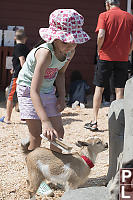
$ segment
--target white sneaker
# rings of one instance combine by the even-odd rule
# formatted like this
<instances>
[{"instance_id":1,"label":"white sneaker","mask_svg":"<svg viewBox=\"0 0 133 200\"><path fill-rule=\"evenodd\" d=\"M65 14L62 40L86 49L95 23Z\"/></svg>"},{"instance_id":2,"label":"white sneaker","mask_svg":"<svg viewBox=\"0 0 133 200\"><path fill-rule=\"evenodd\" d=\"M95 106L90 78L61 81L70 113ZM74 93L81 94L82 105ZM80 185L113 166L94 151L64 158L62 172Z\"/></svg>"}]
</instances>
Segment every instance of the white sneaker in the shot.
<instances>
[{"instance_id":1,"label":"white sneaker","mask_svg":"<svg viewBox=\"0 0 133 200\"><path fill-rule=\"evenodd\" d=\"M80 103L80 107L81 109L85 108L85 105L82 103Z\"/></svg>"},{"instance_id":2,"label":"white sneaker","mask_svg":"<svg viewBox=\"0 0 133 200\"><path fill-rule=\"evenodd\" d=\"M54 196L54 194L51 188L43 181L40 185L36 193L37 195L44 196Z\"/></svg>"},{"instance_id":3,"label":"white sneaker","mask_svg":"<svg viewBox=\"0 0 133 200\"><path fill-rule=\"evenodd\" d=\"M72 109L75 109L79 103L79 101L75 101L72 105Z\"/></svg>"}]
</instances>

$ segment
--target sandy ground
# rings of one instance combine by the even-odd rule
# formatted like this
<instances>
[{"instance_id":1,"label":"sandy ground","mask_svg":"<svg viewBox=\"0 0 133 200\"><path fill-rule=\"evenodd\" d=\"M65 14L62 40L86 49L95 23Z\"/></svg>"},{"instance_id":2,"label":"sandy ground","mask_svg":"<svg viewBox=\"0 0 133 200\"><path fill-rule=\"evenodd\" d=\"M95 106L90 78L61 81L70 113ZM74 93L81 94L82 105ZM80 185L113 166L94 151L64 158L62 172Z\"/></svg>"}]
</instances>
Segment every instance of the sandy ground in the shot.
<instances>
[{"instance_id":1,"label":"sandy ground","mask_svg":"<svg viewBox=\"0 0 133 200\"><path fill-rule=\"evenodd\" d=\"M12 124L8 125L0 122L0 200L24 200L28 199L26 178L27 180L27 170L25 162L25 158L21 151L20 145L21 139L27 136L28 132L26 124L20 121L20 114L13 110L12 119ZM92 108L79 109L79 107L74 110L67 108L63 111L62 116L65 132L64 142L69 145L73 146L73 151L76 151L75 141L80 140L84 140L89 137L97 136L105 142L108 142L108 119L106 115L108 112L108 107L100 108L99 115L98 125L99 131L97 132L92 132L83 128L84 124L91 120L92 116ZM108 168L108 150L99 154L97 158L95 166L92 170L88 180L87 187L97 185L102 185L105 180ZM44 198L37 197L37 200L42 199L57 200L62 196L63 192L59 190L55 190L55 195L53 198L49 197L49 198L44 197ZM5 116L6 114L6 110L4 104L0 104L0 117ZM42 146L48 146L48 142L42 141Z\"/></svg>"}]
</instances>

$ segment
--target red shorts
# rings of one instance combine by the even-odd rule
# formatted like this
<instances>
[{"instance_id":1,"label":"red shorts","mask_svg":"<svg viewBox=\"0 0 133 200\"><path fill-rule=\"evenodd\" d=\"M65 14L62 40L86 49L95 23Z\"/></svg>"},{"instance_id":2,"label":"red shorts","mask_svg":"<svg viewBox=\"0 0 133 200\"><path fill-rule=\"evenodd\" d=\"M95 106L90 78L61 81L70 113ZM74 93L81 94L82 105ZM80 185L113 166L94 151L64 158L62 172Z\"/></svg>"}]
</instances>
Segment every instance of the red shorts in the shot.
<instances>
[{"instance_id":1,"label":"red shorts","mask_svg":"<svg viewBox=\"0 0 133 200\"><path fill-rule=\"evenodd\" d=\"M8 96L8 100L13 101L13 98L16 92L16 84L17 78L12 78L9 89Z\"/></svg>"}]
</instances>

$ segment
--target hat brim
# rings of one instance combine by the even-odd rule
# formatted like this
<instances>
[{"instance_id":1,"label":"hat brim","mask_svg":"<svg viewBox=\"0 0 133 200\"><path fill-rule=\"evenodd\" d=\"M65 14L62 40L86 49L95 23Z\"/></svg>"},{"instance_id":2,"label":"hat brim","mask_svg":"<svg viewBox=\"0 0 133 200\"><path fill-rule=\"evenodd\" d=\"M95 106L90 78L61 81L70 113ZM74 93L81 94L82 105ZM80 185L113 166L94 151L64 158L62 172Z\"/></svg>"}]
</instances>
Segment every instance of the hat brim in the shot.
<instances>
[{"instance_id":1,"label":"hat brim","mask_svg":"<svg viewBox=\"0 0 133 200\"><path fill-rule=\"evenodd\" d=\"M39 33L42 39L47 42L50 43L51 43L56 39L58 39L64 42L69 43L74 43L81 44L86 42L91 39L89 35L81 29L80 31L75 31L74 33L70 32L66 32L62 30L54 31L49 28L40 28Z\"/></svg>"}]
</instances>

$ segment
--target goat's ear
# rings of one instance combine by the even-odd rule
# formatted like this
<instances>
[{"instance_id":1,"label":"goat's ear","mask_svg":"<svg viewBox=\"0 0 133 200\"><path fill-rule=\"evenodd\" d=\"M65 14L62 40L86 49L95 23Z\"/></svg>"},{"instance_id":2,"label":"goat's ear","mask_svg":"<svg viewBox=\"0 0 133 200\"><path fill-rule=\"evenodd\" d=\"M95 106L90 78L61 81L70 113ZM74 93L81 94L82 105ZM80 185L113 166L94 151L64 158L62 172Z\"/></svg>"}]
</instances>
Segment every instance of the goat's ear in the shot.
<instances>
[{"instance_id":1,"label":"goat's ear","mask_svg":"<svg viewBox=\"0 0 133 200\"><path fill-rule=\"evenodd\" d=\"M75 144L79 147L88 146L88 143L80 141L79 141Z\"/></svg>"}]
</instances>

